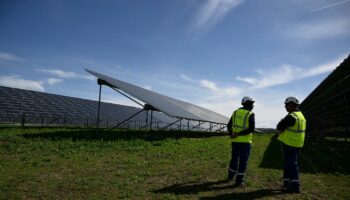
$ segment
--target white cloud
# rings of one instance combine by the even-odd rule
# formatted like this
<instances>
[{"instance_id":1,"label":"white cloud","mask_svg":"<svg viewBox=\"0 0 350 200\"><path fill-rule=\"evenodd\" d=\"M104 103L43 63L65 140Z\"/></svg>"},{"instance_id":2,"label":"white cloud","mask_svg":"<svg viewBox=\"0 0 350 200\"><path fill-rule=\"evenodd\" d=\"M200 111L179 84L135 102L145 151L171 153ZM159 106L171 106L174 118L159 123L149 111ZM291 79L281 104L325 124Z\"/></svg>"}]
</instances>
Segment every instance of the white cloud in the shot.
<instances>
[{"instance_id":1,"label":"white cloud","mask_svg":"<svg viewBox=\"0 0 350 200\"><path fill-rule=\"evenodd\" d=\"M334 7L345 3L350 2L350 0L342 0L344 1L340 1L335 3L329 4L313 10L310 12L315 12L326 9Z\"/></svg>"},{"instance_id":2,"label":"white cloud","mask_svg":"<svg viewBox=\"0 0 350 200\"><path fill-rule=\"evenodd\" d=\"M290 27L286 29L286 35L291 38L297 39L310 40L333 38L341 36L348 36L350 33L350 19L348 18L343 18L339 19L329 19L321 21L311 21L303 23L298 24Z\"/></svg>"},{"instance_id":3,"label":"white cloud","mask_svg":"<svg viewBox=\"0 0 350 200\"><path fill-rule=\"evenodd\" d=\"M31 80L21 79L20 77L16 76L0 76L0 85L10 87L23 89L39 91L44 91L43 82L39 81L35 81Z\"/></svg>"},{"instance_id":4,"label":"white cloud","mask_svg":"<svg viewBox=\"0 0 350 200\"><path fill-rule=\"evenodd\" d=\"M215 83L211 81L207 80L201 80L200 83L202 87L215 91L219 90L218 89Z\"/></svg>"},{"instance_id":5,"label":"white cloud","mask_svg":"<svg viewBox=\"0 0 350 200\"><path fill-rule=\"evenodd\" d=\"M258 78L256 82L254 85L254 89L265 88L283 84L290 82L296 78L301 71L301 69L290 65L284 65L279 68L275 70L269 71L265 71L261 70L261 76L259 80Z\"/></svg>"},{"instance_id":6,"label":"white cloud","mask_svg":"<svg viewBox=\"0 0 350 200\"><path fill-rule=\"evenodd\" d=\"M304 72L303 78L311 77L314 76L329 72L333 70L340 65L343 60L345 56L341 56L341 57L332 61L316 66L309 69Z\"/></svg>"},{"instance_id":7,"label":"white cloud","mask_svg":"<svg viewBox=\"0 0 350 200\"><path fill-rule=\"evenodd\" d=\"M257 80L256 79L251 77L247 77L243 78L239 76L237 76L236 79L240 81L248 83L253 85L256 84Z\"/></svg>"},{"instance_id":8,"label":"white cloud","mask_svg":"<svg viewBox=\"0 0 350 200\"><path fill-rule=\"evenodd\" d=\"M240 4L244 2L246 0L207 0L200 9L195 19L194 29L199 29L208 30L214 26L224 18L229 12Z\"/></svg>"},{"instance_id":9,"label":"white cloud","mask_svg":"<svg viewBox=\"0 0 350 200\"><path fill-rule=\"evenodd\" d=\"M53 78L49 78L47 82L48 82L49 85L52 85L62 82L62 79Z\"/></svg>"},{"instance_id":10,"label":"white cloud","mask_svg":"<svg viewBox=\"0 0 350 200\"><path fill-rule=\"evenodd\" d=\"M54 75L60 78L77 78L78 76L79 75L73 72L66 71L60 70L54 70L44 69L40 69L39 71L47 74Z\"/></svg>"},{"instance_id":11,"label":"white cloud","mask_svg":"<svg viewBox=\"0 0 350 200\"><path fill-rule=\"evenodd\" d=\"M59 78L81 78L91 80L95 80L96 78L90 75L81 75L74 72L66 71L55 69L38 69L38 71L43 73L55 76Z\"/></svg>"},{"instance_id":12,"label":"white cloud","mask_svg":"<svg viewBox=\"0 0 350 200\"><path fill-rule=\"evenodd\" d=\"M3 61L17 61L21 60L20 58L13 54L4 52L0 52L0 62Z\"/></svg>"},{"instance_id":13,"label":"white cloud","mask_svg":"<svg viewBox=\"0 0 350 200\"><path fill-rule=\"evenodd\" d=\"M94 76L90 75L80 75L80 77L86 79L91 80L95 80L98 79Z\"/></svg>"},{"instance_id":14,"label":"white cloud","mask_svg":"<svg viewBox=\"0 0 350 200\"><path fill-rule=\"evenodd\" d=\"M236 77L237 80L245 82L250 84L252 89L257 89L266 88L279 85L288 83L297 80L319 75L325 73L329 72L335 69L343 60L344 56L341 57L332 61L316 66L306 69L301 68L289 65L284 65L276 69L268 71L258 70L259 77L248 77L246 78Z\"/></svg>"},{"instance_id":15,"label":"white cloud","mask_svg":"<svg viewBox=\"0 0 350 200\"><path fill-rule=\"evenodd\" d=\"M188 76L184 74L180 74L179 76L183 79L187 81L193 82L194 80Z\"/></svg>"}]
</instances>

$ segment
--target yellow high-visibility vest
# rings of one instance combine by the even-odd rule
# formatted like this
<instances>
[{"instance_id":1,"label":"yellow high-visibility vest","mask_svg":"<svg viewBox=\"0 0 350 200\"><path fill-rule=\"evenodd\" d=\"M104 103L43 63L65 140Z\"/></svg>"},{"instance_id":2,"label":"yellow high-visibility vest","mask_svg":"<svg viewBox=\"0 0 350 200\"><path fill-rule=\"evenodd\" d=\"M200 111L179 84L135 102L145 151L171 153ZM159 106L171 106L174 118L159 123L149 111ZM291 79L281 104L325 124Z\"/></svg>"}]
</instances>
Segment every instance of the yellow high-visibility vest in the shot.
<instances>
[{"instance_id":1,"label":"yellow high-visibility vest","mask_svg":"<svg viewBox=\"0 0 350 200\"><path fill-rule=\"evenodd\" d=\"M233 132L239 132L241 131L249 128L249 118L253 113L250 111L241 108L234 111L234 113L232 115L232 128ZM252 143L252 133L248 133L250 134L239 136L237 137L232 139L232 142L248 143Z\"/></svg>"},{"instance_id":2,"label":"yellow high-visibility vest","mask_svg":"<svg viewBox=\"0 0 350 200\"><path fill-rule=\"evenodd\" d=\"M296 119L295 122L295 124L291 127L289 127L283 132L279 135L278 140L279 140L285 144L294 147L303 147L305 138L306 122L306 120L303 115L300 111L294 111L296 112L291 112L289 115Z\"/></svg>"}]
</instances>

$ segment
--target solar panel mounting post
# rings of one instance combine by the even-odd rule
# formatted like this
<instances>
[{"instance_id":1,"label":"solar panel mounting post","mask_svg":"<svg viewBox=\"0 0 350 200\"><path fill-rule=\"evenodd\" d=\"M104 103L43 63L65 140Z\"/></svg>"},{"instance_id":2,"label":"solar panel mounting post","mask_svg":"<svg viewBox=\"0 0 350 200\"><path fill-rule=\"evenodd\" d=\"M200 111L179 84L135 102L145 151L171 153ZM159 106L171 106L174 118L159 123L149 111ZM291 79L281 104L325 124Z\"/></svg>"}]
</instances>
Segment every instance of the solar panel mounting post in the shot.
<instances>
[{"instance_id":1,"label":"solar panel mounting post","mask_svg":"<svg viewBox=\"0 0 350 200\"><path fill-rule=\"evenodd\" d=\"M148 110L146 110L146 122L145 127L147 131L148 128Z\"/></svg>"},{"instance_id":2,"label":"solar panel mounting post","mask_svg":"<svg viewBox=\"0 0 350 200\"><path fill-rule=\"evenodd\" d=\"M98 79L97 82L99 86L99 98L98 105L97 118L96 131L98 130L99 126L99 125L100 119L99 121L100 115L100 109L101 99L101 95L102 85L104 81L100 79Z\"/></svg>"},{"instance_id":3,"label":"solar panel mounting post","mask_svg":"<svg viewBox=\"0 0 350 200\"><path fill-rule=\"evenodd\" d=\"M148 104L145 104L143 107L143 109L147 111L146 120L146 131L148 128L148 111L151 111L150 128L150 132L152 130L153 116L153 111L158 111L157 109L152 106Z\"/></svg>"},{"instance_id":4,"label":"solar panel mounting post","mask_svg":"<svg viewBox=\"0 0 350 200\"><path fill-rule=\"evenodd\" d=\"M150 125L150 131L152 131L152 125L153 121L152 123L153 117L153 110L151 110L151 114Z\"/></svg>"}]
</instances>

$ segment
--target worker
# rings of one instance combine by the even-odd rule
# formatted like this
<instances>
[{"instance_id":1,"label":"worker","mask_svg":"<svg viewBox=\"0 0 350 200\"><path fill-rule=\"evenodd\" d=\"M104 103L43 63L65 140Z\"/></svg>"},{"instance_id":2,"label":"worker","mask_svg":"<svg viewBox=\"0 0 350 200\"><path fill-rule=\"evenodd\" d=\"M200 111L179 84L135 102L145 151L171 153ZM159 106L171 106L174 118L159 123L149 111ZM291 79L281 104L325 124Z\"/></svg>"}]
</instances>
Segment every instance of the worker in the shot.
<instances>
[{"instance_id":1,"label":"worker","mask_svg":"<svg viewBox=\"0 0 350 200\"><path fill-rule=\"evenodd\" d=\"M288 113L288 115L279 122L277 126L278 135L278 139L282 144L282 150L284 159L284 163L283 182L282 190L286 192L296 193L300 193L299 173L298 164L298 159L300 151L304 144L306 124L306 121L303 115L299 109L299 100L295 97L288 97L285 101L285 108Z\"/></svg>"},{"instance_id":2,"label":"worker","mask_svg":"<svg viewBox=\"0 0 350 200\"><path fill-rule=\"evenodd\" d=\"M232 144L231 142L232 149L231 154L231 158L228 170L228 176L227 180L230 181L236 176L235 183L235 187L242 186L244 182L245 172L247 168L248 160L250 153L253 134L255 127L255 119L254 114L252 111L255 102L253 98L249 96L246 96L242 98L241 104L244 106L234 111L227 125L227 127L229 134L232 139Z\"/></svg>"}]
</instances>

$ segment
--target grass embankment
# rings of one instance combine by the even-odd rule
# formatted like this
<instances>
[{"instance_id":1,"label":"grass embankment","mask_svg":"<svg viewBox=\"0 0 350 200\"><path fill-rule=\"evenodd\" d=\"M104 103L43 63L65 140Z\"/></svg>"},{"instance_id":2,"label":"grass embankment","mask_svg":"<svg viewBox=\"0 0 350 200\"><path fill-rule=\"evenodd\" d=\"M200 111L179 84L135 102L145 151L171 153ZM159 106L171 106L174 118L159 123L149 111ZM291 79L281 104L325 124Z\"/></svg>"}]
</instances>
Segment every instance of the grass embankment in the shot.
<instances>
[{"instance_id":1,"label":"grass embankment","mask_svg":"<svg viewBox=\"0 0 350 200\"><path fill-rule=\"evenodd\" d=\"M301 162L301 194L283 194L278 190L281 184L282 166L281 150L277 141L271 139L272 135L255 136L247 173L246 187L233 189L233 183L227 183L223 181L226 177L227 167L230 157L230 140L224 136L215 136L203 133L154 132L130 131L101 132L97 133L93 130L51 128L44 129L32 128L27 129L9 128L1 128L0 133L0 199L115 199L119 198L132 199L328 199L350 199L350 163L349 156L350 148L349 143L308 143L302 151Z\"/></svg>"}]
</instances>

